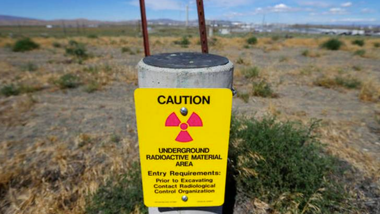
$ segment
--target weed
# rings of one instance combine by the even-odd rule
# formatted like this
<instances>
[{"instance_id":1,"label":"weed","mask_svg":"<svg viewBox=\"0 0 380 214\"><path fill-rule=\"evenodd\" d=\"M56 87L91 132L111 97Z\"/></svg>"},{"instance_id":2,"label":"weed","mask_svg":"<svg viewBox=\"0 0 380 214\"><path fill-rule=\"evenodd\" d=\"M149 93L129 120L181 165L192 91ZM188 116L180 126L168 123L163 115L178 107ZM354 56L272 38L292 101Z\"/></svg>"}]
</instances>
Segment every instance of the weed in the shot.
<instances>
[{"instance_id":1,"label":"weed","mask_svg":"<svg viewBox=\"0 0 380 214\"><path fill-rule=\"evenodd\" d=\"M14 96L26 93L31 93L35 92L42 89L41 88L40 86L33 86L21 85L9 84L4 86L0 89L0 93L5 96Z\"/></svg>"},{"instance_id":2,"label":"weed","mask_svg":"<svg viewBox=\"0 0 380 214\"><path fill-rule=\"evenodd\" d=\"M114 133L113 133L110 138L110 141L114 143L119 143L121 141L121 137Z\"/></svg>"},{"instance_id":3,"label":"weed","mask_svg":"<svg viewBox=\"0 0 380 214\"><path fill-rule=\"evenodd\" d=\"M333 38L331 39L330 39L322 44L321 47L326 49L336 51L334 50L339 50L343 44L343 42L337 39Z\"/></svg>"},{"instance_id":4,"label":"weed","mask_svg":"<svg viewBox=\"0 0 380 214\"><path fill-rule=\"evenodd\" d=\"M39 44L35 43L34 41L29 38L23 38L25 39L20 39L13 45L12 50L15 52L23 52L30 51L36 49L38 49L40 47Z\"/></svg>"},{"instance_id":5,"label":"weed","mask_svg":"<svg viewBox=\"0 0 380 214\"><path fill-rule=\"evenodd\" d=\"M373 102L378 101L380 100L380 88L377 86L371 81L370 81L363 84L362 85L359 95L359 99L363 101Z\"/></svg>"},{"instance_id":6,"label":"weed","mask_svg":"<svg viewBox=\"0 0 380 214\"><path fill-rule=\"evenodd\" d=\"M354 52L354 55L358 56L363 57L365 56L366 52L365 50L361 49L362 50L358 50Z\"/></svg>"},{"instance_id":7,"label":"weed","mask_svg":"<svg viewBox=\"0 0 380 214\"><path fill-rule=\"evenodd\" d=\"M247 42L248 44L253 45L257 44L258 40L256 37L253 36L249 38L248 37Z\"/></svg>"},{"instance_id":8,"label":"weed","mask_svg":"<svg viewBox=\"0 0 380 214\"><path fill-rule=\"evenodd\" d=\"M380 46L380 42L376 42L375 44L374 42L374 47L377 48L379 48Z\"/></svg>"},{"instance_id":9,"label":"weed","mask_svg":"<svg viewBox=\"0 0 380 214\"><path fill-rule=\"evenodd\" d=\"M52 45L54 48L61 48L62 46L62 44L58 42L53 42Z\"/></svg>"},{"instance_id":10,"label":"weed","mask_svg":"<svg viewBox=\"0 0 380 214\"><path fill-rule=\"evenodd\" d=\"M357 40L353 40L352 43L354 45L360 46L361 47L365 45L365 41L360 39L355 39Z\"/></svg>"},{"instance_id":11,"label":"weed","mask_svg":"<svg viewBox=\"0 0 380 214\"><path fill-rule=\"evenodd\" d=\"M183 37L181 38L183 39L176 41L174 41L174 44L178 45L182 45L180 46L183 47L187 48L190 43L189 39L185 36Z\"/></svg>"},{"instance_id":12,"label":"weed","mask_svg":"<svg viewBox=\"0 0 380 214\"><path fill-rule=\"evenodd\" d=\"M249 99L249 95L250 97L249 93L237 93L237 97L241 98L245 103L248 103Z\"/></svg>"},{"instance_id":13,"label":"weed","mask_svg":"<svg viewBox=\"0 0 380 214\"><path fill-rule=\"evenodd\" d=\"M69 55L73 56L80 60L84 60L88 58L87 50L86 49L85 44L77 42L73 40L72 39L69 43L68 47L66 47L66 54Z\"/></svg>"},{"instance_id":14,"label":"weed","mask_svg":"<svg viewBox=\"0 0 380 214\"><path fill-rule=\"evenodd\" d=\"M254 96L265 97L276 97L276 95L273 91L270 84L265 81L266 80L262 80L258 82L253 82L253 94Z\"/></svg>"},{"instance_id":15,"label":"weed","mask_svg":"<svg viewBox=\"0 0 380 214\"><path fill-rule=\"evenodd\" d=\"M360 87L362 82L352 77L343 77L337 76L335 79L336 84L343 87L350 89L356 89Z\"/></svg>"},{"instance_id":16,"label":"weed","mask_svg":"<svg viewBox=\"0 0 380 214\"><path fill-rule=\"evenodd\" d=\"M236 62L238 64L245 64L245 62L243 58L239 57Z\"/></svg>"},{"instance_id":17,"label":"weed","mask_svg":"<svg viewBox=\"0 0 380 214\"><path fill-rule=\"evenodd\" d=\"M16 86L13 84L9 84L4 86L0 89L1 94L8 97L9 96L15 96L20 94L20 89Z\"/></svg>"},{"instance_id":18,"label":"weed","mask_svg":"<svg viewBox=\"0 0 380 214\"><path fill-rule=\"evenodd\" d=\"M123 53L129 52L128 53L132 51L130 48L131 47L122 47L121 50L122 54Z\"/></svg>"},{"instance_id":19,"label":"weed","mask_svg":"<svg viewBox=\"0 0 380 214\"><path fill-rule=\"evenodd\" d=\"M243 48L248 49L250 49L250 46L248 45L244 45Z\"/></svg>"},{"instance_id":20,"label":"weed","mask_svg":"<svg viewBox=\"0 0 380 214\"><path fill-rule=\"evenodd\" d=\"M320 53L308 50L304 50L301 54L302 56L309 57L319 57L321 56Z\"/></svg>"},{"instance_id":21,"label":"weed","mask_svg":"<svg viewBox=\"0 0 380 214\"><path fill-rule=\"evenodd\" d=\"M31 62L29 62L21 66L21 69L24 71L34 71L38 70L38 66L35 64Z\"/></svg>"},{"instance_id":22,"label":"weed","mask_svg":"<svg viewBox=\"0 0 380 214\"><path fill-rule=\"evenodd\" d=\"M259 76L259 68L255 66L256 67L250 67L243 70L242 71L242 75L243 73L244 77L249 78L254 78Z\"/></svg>"},{"instance_id":23,"label":"weed","mask_svg":"<svg viewBox=\"0 0 380 214\"><path fill-rule=\"evenodd\" d=\"M333 88L337 86L343 87L349 89L356 89L360 87L361 85L361 81L359 81L359 80L349 76L348 77L338 76L337 76L334 78L324 76L317 78L314 82L314 84L317 86L328 88Z\"/></svg>"},{"instance_id":24,"label":"weed","mask_svg":"<svg viewBox=\"0 0 380 214\"><path fill-rule=\"evenodd\" d=\"M84 91L88 93L92 93L96 91L100 90L101 86L102 85L97 82L98 81L92 80L94 81L90 81L87 85L86 83Z\"/></svg>"},{"instance_id":25,"label":"weed","mask_svg":"<svg viewBox=\"0 0 380 214\"><path fill-rule=\"evenodd\" d=\"M55 84L61 88L61 89L74 88L78 87L80 85L80 81L79 77L76 76L72 74L66 74L62 76L57 80L56 79Z\"/></svg>"},{"instance_id":26,"label":"weed","mask_svg":"<svg viewBox=\"0 0 380 214\"><path fill-rule=\"evenodd\" d=\"M256 198L269 204L275 209L273 213L314 213L318 210L321 210L317 213L342 213L348 204L344 204L345 200L345 193L342 186L332 179L335 172L336 160L327 155L323 154L319 141L312 133L318 123L314 122L309 126L305 127L298 123L292 122L278 122L274 117L265 117L261 121L254 119L239 119L233 118L230 133L230 150L229 155L233 165L235 165L237 186L238 190L248 198Z\"/></svg>"},{"instance_id":27,"label":"weed","mask_svg":"<svg viewBox=\"0 0 380 214\"><path fill-rule=\"evenodd\" d=\"M147 213L147 208L143 204L143 197L141 179L141 175L139 165L135 163L130 171L126 174L121 175L117 177L107 181L107 183L99 188L96 193L90 196L87 201L85 210L87 214L97 214L101 213L108 214L128 214L133 212L137 210L140 213Z\"/></svg>"}]
</instances>

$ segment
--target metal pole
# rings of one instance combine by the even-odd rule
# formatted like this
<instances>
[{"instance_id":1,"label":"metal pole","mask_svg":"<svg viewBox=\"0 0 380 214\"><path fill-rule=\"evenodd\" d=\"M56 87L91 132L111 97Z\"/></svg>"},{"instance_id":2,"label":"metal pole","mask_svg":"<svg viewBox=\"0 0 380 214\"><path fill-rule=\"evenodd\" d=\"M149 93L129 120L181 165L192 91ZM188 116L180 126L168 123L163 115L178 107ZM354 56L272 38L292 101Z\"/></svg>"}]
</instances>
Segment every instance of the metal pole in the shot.
<instances>
[{"instance_id":1,"label":"metal pole","mask_svg":"<svg viewBox=\"0 0 380 214\"><path fill-rule=\"evenodd\" d=\"M205 18L204 11L203 0L197 0L198 19L199 23L200 41L201 41L202 53L206 53L207 55L208 51L207 36Z\"/></svg>"},{"instance_id":2,"label":"metal pole","mask_svg":"<svg viewBox=\"0 0 380 214\"><path fill-rule=\"evenodd\" d=\"M144 44L144 48L145 56L149 56L150 55L149 42L147 27L146 11L145 8L145 2L144 0L140 0L140 4L141 18L142 28Z\"/></svg>"}]
</instances>

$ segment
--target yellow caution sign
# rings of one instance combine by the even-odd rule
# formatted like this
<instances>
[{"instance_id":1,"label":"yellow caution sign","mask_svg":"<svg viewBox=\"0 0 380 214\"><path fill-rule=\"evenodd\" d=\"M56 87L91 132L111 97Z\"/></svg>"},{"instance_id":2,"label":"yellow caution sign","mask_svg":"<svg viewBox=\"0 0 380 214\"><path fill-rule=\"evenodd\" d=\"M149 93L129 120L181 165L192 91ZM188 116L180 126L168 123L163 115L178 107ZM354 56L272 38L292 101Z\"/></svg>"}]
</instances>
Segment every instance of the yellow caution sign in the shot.
<instances>
[{"instance_id":1,"label":"yellow caution sign","mask_svg":"<svg viewBox=\"0 0 380 214\"><path fill-rule=\"evenodd\" d=\"M137 124L139 143L142 179L145 205L149 207L187 207L210 206L221 206L224 202L226 178L229 136L232 102L232 92L228 89L154 89L140 88L135 91L135 97Z\"/></svg>"}]
</instances>

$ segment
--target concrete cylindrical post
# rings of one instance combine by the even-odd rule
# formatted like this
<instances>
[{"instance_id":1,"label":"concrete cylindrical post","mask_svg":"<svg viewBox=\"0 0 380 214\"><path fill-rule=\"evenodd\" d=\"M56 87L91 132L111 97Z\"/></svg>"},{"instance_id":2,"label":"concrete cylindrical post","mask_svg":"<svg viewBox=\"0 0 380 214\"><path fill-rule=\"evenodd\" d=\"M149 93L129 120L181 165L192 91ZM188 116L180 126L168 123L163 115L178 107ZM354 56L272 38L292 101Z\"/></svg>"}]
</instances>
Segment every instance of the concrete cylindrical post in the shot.
<instances>
[{"instance_id":1,"label":"concrete cylindrical post","mask_svg":"<svg viewBox=\"0 0 380 214\"><path fill-rule=\"evenodd\" d=\"M233 75L234 65L227 58L211 54L193 53L186 52L184 53L168 53L149 56L141 60L138 64L138 84L140 88L227 88L232 89ZM222 214L222 207L202 207L180 208L165 208L149 207L149 214L164 213L173 214L177 213L186 214Z\"/></svg>"}]
</instances>

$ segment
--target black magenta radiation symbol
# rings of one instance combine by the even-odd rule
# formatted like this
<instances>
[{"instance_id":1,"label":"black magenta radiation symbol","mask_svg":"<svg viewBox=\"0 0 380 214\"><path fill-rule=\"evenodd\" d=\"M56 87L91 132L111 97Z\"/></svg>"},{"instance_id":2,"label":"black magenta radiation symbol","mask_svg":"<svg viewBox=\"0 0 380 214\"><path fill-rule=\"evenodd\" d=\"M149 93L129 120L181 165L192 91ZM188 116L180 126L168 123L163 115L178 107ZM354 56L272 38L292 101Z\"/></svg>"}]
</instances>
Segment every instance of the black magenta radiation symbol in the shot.
<instances>
[{"instance_id":1,"label":"black magenta radiation symbol","mask_svg":"<svg viewBox=\"0 0 380 214\"><path fill-rule=\"evenodd\" d=\"M168 117L166 120L165 125L167 127L180 127L181 129L180 133L177 136L175 140L178 142L185 143L193 141L193 140L191 136L188 131L187 132L188 127L202 127L203 125L202 119L201 119L199 115L194 112L192 114L189 118L186 123L182 123L178 117L175 113L176 112L172 112Z\"/></svg>"}]
</instances>

